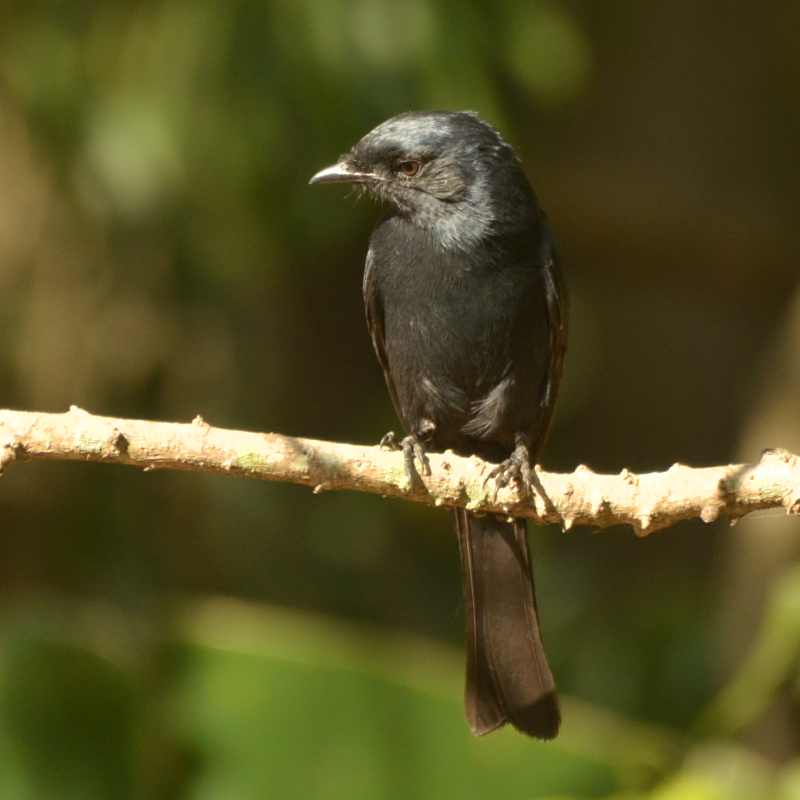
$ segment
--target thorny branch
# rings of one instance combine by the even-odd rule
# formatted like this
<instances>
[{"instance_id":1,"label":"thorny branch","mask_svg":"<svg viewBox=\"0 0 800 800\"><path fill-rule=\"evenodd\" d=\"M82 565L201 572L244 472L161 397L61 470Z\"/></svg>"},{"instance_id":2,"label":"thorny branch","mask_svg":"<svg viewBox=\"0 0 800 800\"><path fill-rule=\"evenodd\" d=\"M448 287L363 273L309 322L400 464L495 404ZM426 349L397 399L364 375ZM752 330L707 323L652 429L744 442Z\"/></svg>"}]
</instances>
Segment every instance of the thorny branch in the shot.
<instances>
[{"instance_id":1,"label":"thorny branch","mask_svg":"<svg viewBox=\"0 0 800 800\"><path fill-rule=\"evenodd\" d=\"M559 523L566 531L579 524L599 528L629 524L640 537L684 519L699 517L708 524L724 514L733 522L755 510L782 507L790 514L800 514L800 458L782 449L766 450L757 463L697 468L675 463L662 473L635 474L625 469L616 475L598 474L582 464L569 474L549 473L536 468L539 487L532 500L522 497L514 485L496 491L492 481L484 482L490 466L476 457L464 458L449 452L430 455L431 476L423 476L420 485L408 486L401 454L372 446L352 445L285 436L213 428L199 416L189 425L95 416L74 406L66 413L56 414L0 410L0 472L15 462L34 460L65 460L123 464L147 470L171 469L225 474L311 486L314 492L347 489L400 498L436 506L462 506L475 511L530 518L538 523Z\"/></svg>"}]
</instances>

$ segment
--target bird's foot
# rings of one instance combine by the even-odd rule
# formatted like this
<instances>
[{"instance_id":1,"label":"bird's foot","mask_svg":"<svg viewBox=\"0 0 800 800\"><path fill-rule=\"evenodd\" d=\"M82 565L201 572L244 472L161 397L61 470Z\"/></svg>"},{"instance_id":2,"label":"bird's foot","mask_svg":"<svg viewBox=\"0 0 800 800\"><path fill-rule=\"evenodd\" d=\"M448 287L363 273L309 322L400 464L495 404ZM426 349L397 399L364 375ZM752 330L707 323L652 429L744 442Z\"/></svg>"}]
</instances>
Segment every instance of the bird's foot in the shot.
<instances>
[{"instance_id":1,"label":"bird's foot","mask_svg":"<svg viewBox=\"0 0 800 800\"><path fill-rule=\"evenodd\" d=\"M490 479L494 481L493 499L496 500L498 491L511 483L515 481L522 497L532 499L540 488L539 483L530 462L530 455L527 442L519 438L510 457L494 467L489 471L484 480L484 488Z\"/></svg>"},{"instance_id":2,"label":"bird's foot","mask_svg":"<svg viewBox=\"0 0 800 800\"><path fill-rule=\"evenodd\" d=\"M415 435L409 435L398 441L394 431L390 431L379 441L379 447L391 450L403 450L405 471L409 486L414 486L420 479L420 473L428 477L431 473L430 464L426 452L425 447L421 440ZM416 461L420 464L418 470Z\"/></svg>"},{"instance_id":3,"label":"bird's foot","mask_svg":"<svg viewBox=\"0 0 800 800\"><path fill-rule=\"evenodd\" d=\"M496 501L498 490L508 485L513 481L517 483L521 497L531 501L535 510L540 511L537 507L537 501L541 501L544 512L551 512L555 509L544 488L535 469L531 464L529 447L526 439L518 436L515 448L510 457L491 469L484 480L484 487L490 479L494 480L493 502Z\"/></svg>"}]
</instances>

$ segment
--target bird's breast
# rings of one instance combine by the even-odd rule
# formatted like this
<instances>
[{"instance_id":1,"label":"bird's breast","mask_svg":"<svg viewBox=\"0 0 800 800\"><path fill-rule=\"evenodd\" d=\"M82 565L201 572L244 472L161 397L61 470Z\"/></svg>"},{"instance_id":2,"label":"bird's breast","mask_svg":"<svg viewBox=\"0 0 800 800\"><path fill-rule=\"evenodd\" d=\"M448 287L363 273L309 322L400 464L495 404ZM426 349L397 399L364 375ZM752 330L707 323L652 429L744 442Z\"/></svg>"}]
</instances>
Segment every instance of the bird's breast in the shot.
<instances>
[{"instance_id":1,"label":"bird's breast","mask_svg":"<svg viewBox=\"0 0 800 800\"><path fill-rule=\"evenodd\" d=\"M534 345L543 323L544 293L534 247L520 253L506 252L503 259L493 252L477 250L468 255L451 253L438 248L417 231L393 229L372 239L371 250L383 319L387 370L395 387L401 415L413 430L414 420L432 419L448 443L461 436L491 437L493 430L517 416L519 404L526 401L535 406L539 380Z\"/></svg>"}]
</instances>

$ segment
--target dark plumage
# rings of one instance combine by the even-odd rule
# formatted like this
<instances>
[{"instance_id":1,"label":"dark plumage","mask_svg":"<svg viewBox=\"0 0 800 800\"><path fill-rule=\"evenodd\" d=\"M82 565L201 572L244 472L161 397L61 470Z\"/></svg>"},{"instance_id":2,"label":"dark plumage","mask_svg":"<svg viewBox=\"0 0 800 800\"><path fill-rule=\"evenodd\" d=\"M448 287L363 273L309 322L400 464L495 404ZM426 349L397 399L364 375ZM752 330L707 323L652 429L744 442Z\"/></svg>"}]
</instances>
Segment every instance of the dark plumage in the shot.
<instances>
[{"instance_id":1,"label":"dark plumage","mask_svg":"<svg viewBox=\"0 0 800 800\"><path fill-rule=\"evenodd\" d=\"M566 300L549 228L514 151L493 128L469 112L409 112L387 120L365 136L334 165L314 175L312 183L351 181L387 203L391 210L373 231L366 259L363 288L369 331L395 408L408 434L401 444L412 472L415 457L426 471L425 449L453 451L501 463L490 474L500 486L514 479L530 491L533 464L540 452L551 421L566 345ZM543 651L534 595L524 520L508 521L458 510L455 514L463 571L467 617L467 657L466 714L473 733L484 734L509 721L520 730L543 739L556 736L560 719L554 682Z\"/></svg>"}]
</instances>

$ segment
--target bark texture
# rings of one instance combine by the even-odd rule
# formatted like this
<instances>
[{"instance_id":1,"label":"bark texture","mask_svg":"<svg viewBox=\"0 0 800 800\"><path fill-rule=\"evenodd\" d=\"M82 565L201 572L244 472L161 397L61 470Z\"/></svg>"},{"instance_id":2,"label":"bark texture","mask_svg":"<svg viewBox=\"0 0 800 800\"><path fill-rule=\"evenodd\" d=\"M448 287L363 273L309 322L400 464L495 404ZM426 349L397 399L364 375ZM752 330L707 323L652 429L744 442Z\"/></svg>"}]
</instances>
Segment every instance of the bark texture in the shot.
<instances>
[{"instance_id":1,"label":"bark texture","mask_svg":"<svg viewBox=\"0 0 800 800\"><path fill-rule=\"evenodd\" d=\"M475 457L463 458L449 452L430 455L431 473L415 486L407 485L402 454L371 446L337 443L265 433L246 432L212 427L199 416L187 424L145 421L96 416L74 406L62 414L0 410L0 473L14 463L36 460L63 460L121 464L148 470L171 469L216 473L306 485L316 492L347 489L400 498L436 506L463 507L475 511L530 518L537 523L560 523L566 531L579 524L599 528L629 524L640 537L684 519L699 517L708 524L724 514L733 522L752 511L782 506L789 514L800 514L800 458L782 449L767 449L756 463L694 468L676 463L664 472L636 474L624 468L619 474L598 474L582 464L569 474L546 472L537 467L538 489L531 498L523 497L514 485L496 491L492 481L484 482L491 465Z\"/></svg>"}]
</instances>

